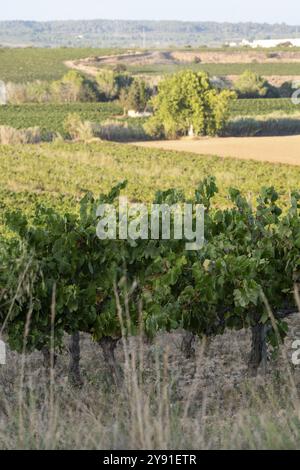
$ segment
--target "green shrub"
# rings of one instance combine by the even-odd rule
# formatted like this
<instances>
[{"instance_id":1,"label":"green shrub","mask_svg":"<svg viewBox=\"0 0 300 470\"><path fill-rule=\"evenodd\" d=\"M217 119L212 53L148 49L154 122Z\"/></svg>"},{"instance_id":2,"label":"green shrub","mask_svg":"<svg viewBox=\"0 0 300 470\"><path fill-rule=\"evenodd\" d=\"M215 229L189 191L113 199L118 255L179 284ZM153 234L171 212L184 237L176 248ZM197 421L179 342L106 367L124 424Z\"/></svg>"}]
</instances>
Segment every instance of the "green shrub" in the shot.
<instances>
[{"instance_id":1,"label":"green shrub","mask_svg":"<svg viewBox=\"0 0 300 470\"><path fill-rule=\"evenodd\" d=\"M267 97L269 86L268 82L264 78L253 72L247 69L239 78L235 84L235 89L239 97L244 98L250 98Z\"/></svg>"},{"instance_id":2,"label":"green shrub","mask_svg":"<svg viewBox=\"0 0 300 470\"><path fill-rule=\"evenodd\" d=\"M152 91L147 85L146 82L140 79L134 79L131 85L127 88L122 88L119 99L120 103L123 108L125 112L132 109L137 112L142 112L146 110L149 101L151 97Z\"/></svg>"},{"instance_id":3,"label":"green shrub","mask_svg":"<svg viewBox=\"0 0 300 470\"><path fill-rule=\"evenodd\" d=\"M99 92L101 99L106 100L112 100L117 99L120 95L121 90L130 86L132 82L132 77L127 73L117 73L111 70L103 69L97 74L96 80L98 87Z\"/></svg>"},{"instance_id":4,"label":"green shrub","mask_svg":"<svg viewBox=\"0 0 300 470\"><path fill-rule=\"evenodd\" d=\"M77 71L71 70L60 80L56 81L51 84L51 90L54 101L61 102L93 101L96 101L97 98L95 88L90 80L85 79L85 77Z\"/></svg>"},{"instance_id":5,"label":"green shrub","mask_svg":"<svg viewBox=\"0 0 300 470\"><path fill-rule=\"evenodd\" d=\"M11 104L36 103L41 103L54 102L58 103L73 102L91 102L99 100L99 94L97 88L96 83L86 78L78 72L71 70L59 80L52 82L36 81L22 84L8 83L7 86L7 92L8 102Z\"/></svg>"}]
</instances>

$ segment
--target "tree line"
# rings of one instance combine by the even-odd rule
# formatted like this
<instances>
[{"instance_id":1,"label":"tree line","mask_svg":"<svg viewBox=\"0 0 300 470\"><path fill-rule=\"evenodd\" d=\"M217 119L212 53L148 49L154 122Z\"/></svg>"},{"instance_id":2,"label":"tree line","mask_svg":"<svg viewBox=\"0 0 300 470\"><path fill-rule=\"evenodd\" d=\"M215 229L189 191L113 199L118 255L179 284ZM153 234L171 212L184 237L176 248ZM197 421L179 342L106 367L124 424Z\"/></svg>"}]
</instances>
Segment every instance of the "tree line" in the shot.
<instances>
[{"instance_id":1,"label":"tree line","mask_svg":"<svg viewBox=\"0 0 300 470\"><path fill-rule=\"evenodd\" d=\"M171 21L129 21L103 20L56 21L39 22L31 21L0 21L0 42L4 44L29 44L39 46L91 46L112 47L116 46L123 47L144 47L146 42L147 47L161 45L191 45L196 46L206 44L223 44L228 41L239 41L243 39L288 38L299 36L299 26L294 25L258 23L249 22L241 23L195 22Z\"/></svg>"}]
</instances>

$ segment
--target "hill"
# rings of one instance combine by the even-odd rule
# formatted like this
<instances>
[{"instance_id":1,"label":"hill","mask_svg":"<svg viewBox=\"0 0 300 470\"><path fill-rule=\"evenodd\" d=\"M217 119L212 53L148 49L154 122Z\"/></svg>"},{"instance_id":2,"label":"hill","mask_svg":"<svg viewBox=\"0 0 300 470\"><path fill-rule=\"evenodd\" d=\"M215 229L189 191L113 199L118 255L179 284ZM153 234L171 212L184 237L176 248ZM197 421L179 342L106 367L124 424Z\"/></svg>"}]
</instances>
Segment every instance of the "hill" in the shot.
<instances>
[{"instance_id":1,"label":"hill","mask_svg":"<svg viewBox=\"0 0 300 470\"><path fill-rule=\"evenodd\" d=\"M78 46L111 47L115 46L130 47L177 46L190 45L194 46L201 45L219 45L229 41L281 38L299 36L299 27L284 24L234 23L199 22L161 21L133 21L103 20L58 21L39 22L31 21L0 21L0 44L15 46L41 46L45 47L64 46Z\"/></svg>"}]
</instances>

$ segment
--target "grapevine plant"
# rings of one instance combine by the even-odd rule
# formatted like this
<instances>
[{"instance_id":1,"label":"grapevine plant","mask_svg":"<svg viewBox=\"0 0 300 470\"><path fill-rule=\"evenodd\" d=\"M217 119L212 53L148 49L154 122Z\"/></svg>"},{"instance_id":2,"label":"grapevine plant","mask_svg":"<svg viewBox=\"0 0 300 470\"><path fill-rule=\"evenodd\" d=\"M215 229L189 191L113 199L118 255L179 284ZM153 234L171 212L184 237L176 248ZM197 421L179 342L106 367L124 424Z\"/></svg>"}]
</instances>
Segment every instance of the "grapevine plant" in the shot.
<instances>
[{"instance_id":1,"label":"grapevine plant","mask_svg":"<svg viewBox=\"0 0 300 470\"><path fill-rule=\"evenodd\" d=\"M252 328L255 341L255 327L265 328L270 346L276 349L287 332L286 315L295 311L293 296L293 284L299 280L300 266L300 244L299 193L293 192L291 198L291 206L284 216L277 203L279 197L274 188L263 188L257 200L256 209L235 189L230 190L229 195L233 205L232 209L211 211L207 211L205 223L205 244L202 250L194 252L181 252L180 256L176 255L170 244L160 259L161 266L159 279L153 278L151 297L148 293L149 311L146 317L151 324L155 324L158 330L163 326L169 330L180 327L198 336L222 334L226 328L235 329ZM200 186L201 190L196 190L195 200L209 207L211 198L217 190L212 180L208 179ZM253 366L255 370L262 359L263 345L253 344ZM274 319L270 314L270 308L274 315Z\"/></svg>"},{"instance_id":2,"label":"grapevine plant","mask_svg":"<svg viewBox=\"0 0 300 470\"><path fill-rule=\"evenodd\" d=\"M192 199L188 201L182 191L172 189L156 194L154 204L192 203L205 205L205 244L199 251L185 251L185 240L100 240L96 235L97 217L96 212L100 202L117 204L118 198L127 183L120 183L107 194L96 198L89 192L81 200L79 214L64 213L38 204L34 217L29 218L21 212L6 213L6 224L16 233L30 260L31 277L28 285L28 276L22 277L24 266L17 255L20 246L15 241L6 247L6 269L0 271L1 292L5 294L5 301L0 297L0 322L4 325L11 347L17 351L49 348L53 331L56 349L61 347L64 333L73 335L80 331L91 334L97 342L116 341L123 335L136 335L141 327L147 336L153 338L157 332L181 329L200 337L222 334L226 328L233 329L252 328L254 341L251 358L253 367L257 368L262 359L262 344L256 341L255 330L263 328L271 346L276 349L287 332L284 316L295 310L293 294L294 284L299 282L300 264L300 194L295 191L291 194L290 207L283 210L278 206L279 196L274 188L262 188L255 204L245 198L238 189L229 190L230 208L222 210L213 206L213 197L218 191L215 179L211 176L200 183ZM13 286L18 285L18 296L7 290L8 271L14 278ZM126 304L125 310L119 308L120 304ZM124 315L124 321L120 322L120 315ZM9 293L13 300L8 302Z\"/></svg>"}]
</instances>

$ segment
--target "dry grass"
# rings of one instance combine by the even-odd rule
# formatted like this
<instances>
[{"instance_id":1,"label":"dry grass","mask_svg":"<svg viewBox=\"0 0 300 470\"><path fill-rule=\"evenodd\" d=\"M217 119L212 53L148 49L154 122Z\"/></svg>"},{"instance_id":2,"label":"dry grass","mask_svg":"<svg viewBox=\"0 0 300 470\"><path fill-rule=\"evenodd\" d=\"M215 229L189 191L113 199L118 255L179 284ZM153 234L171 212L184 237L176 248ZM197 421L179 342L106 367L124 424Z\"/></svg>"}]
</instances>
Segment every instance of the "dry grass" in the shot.
<instances>
[{"instance_id":1,"label":"dry grass","mask_svg":"<svg viewBox=\"0 0 300 470\"><path fill-rule=\"evenodd\" d=\"M99 137L105 140L120 142L128 142L138 140L143 140L147 139L147 135L144 131L142 126L135 125L130 125L126 122L124 122L113 120L107 120L100 125L99 132Z\"/></svg>"},{"instance_id":2,"label":"dry grass","mask_svg":"<svg viewBox=\"0 0 300 470\"><path fill-rule=\"evenodd\" d=\"M71 139L77 141L87 141L93 139L95 135L96 125L88 121L82 121L79 114L73 113L74 114L69 114L64 122L64 129Z\"/></svg>"},{"instance_id":3,"label":"dry grass","mask_svg":"<svg viewBox=\"0 0 300 470\"><path fill-rule=\"evenodd\" d=\"M236 137L272 136L279 136L300 135L300 124L299 113L288 116L283 113L277 112L263 116L246 116L240 117L238 116L228 122L223 132L223 136Z\"/></svg>"},{"instance_id":4,"label":"dry grass","mask_svg":"<svg viewBox=\"0 0 300 470\"><path fill-rule=\"evenodd\" d=\"M290 344L295 338L299 324L299 316L295 315L290 321L290 333L286 343L285 353L269 364L267 375L260 375L255 379L247 378L246 362L250 344L249 332L229 332L208 342L198 342L195 360L185 360L180 352L181 334L160 335L153 344L147 344L139 338L130 338L119 345L116 358L122 367L124 378L122 387L116 387L105 365L100 348L86 336L82 337L82 359L81 363L84 382L83 389L72 388L67 381L67 355L64 351L59 357L54 374L49 375L43 368L40 354L36 353L26 357L9 352L6 366L0 367L0 448L5 449L272 449L299 448L300 428L299 386L300 382L300 370L292 368L290 360Z\"/></svg>"},{"instance_id":5,"label":"dry grass","mask_svg":"<svg viewBox=\"0 0 300 470\"><path fill-rule=\"evenodd\" d=\"M38 143L42 141L41 130L37 127L31 128L18 130L14 128L7 126L0 126L0 144L5 145L29 144L33 144Z\"/></svg>"}]
</instances>

